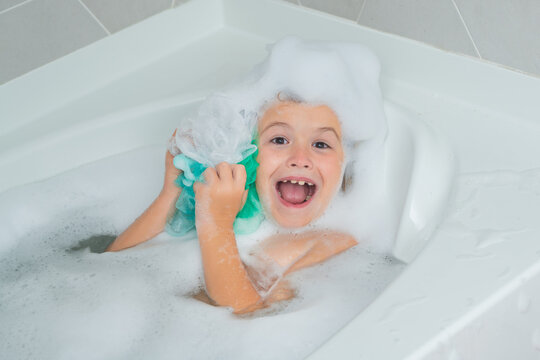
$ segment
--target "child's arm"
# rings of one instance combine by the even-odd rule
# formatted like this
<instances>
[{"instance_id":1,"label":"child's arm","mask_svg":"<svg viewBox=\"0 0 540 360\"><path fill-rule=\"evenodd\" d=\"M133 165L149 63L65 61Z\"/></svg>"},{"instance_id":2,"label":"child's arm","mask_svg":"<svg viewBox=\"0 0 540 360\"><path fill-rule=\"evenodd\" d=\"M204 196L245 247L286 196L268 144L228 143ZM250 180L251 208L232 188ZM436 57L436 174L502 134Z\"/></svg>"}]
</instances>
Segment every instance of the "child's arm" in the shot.
<instances>
[{"instance_id":1,"label":"child's arm","mask_svg":"<svg viewBox=\"0 0 540 360\"><path fill-rule=\"evenodd\" d=\"M279 283L267 298L263 299L256 290L241 259L237 248L233 225L236 216L245 203L247 193L244 189L246 177L245 168L241 165L232 165L222 162L215 169L209 168L204 172L205 183L196 183L194 187L196 198L196 225L201 251L207 295L218 305L232 307L236 313L253 311L264 306L268 303L289 298L291 293L287 288L280 289ZM311 231L296 236L290 235L279 235L269 240L264 250L267 256L286 269L285 274L323 261L357 244L356 240L348 234L326 231Z\"/></svg>"},{"instance_id":2,"label":"child's arm","mask_svg":"<svg viewBox=\"0 0 540 360\"><path fill-rule=\"evenodd\" d=\"M262 300L252 283L238 252L233 227L234 220L246 201L247 193L245 189L246 173L244 166L221 163L214 169L209 167L204 173L205 183L197 182L194 186L196 197L196 225L201 251L206 288L209 297L219 305L232 307L236 313L251 311L262 306Z\"/></svg>"},{"instance_id":3,"label":"child's arm","mask_svg":"<svg viewBox=\"0 0 540 360\"><path fill-rule=\"evenodd\" d=\"M276 235L266 240L263 249L264 254L273 260L280 266L286 270L284 275L289 273L321 262L358 244L358 242L349 234L333 231L319 231L310 231L295 235L287 234Z\"/></svg>"},{"instance_id":4,"label":"child's arm","mask_svg":"<svg viewBox=\"0 0 540 360\"><path fill-rule=\"evenodd\" d=\"M163 231L170 211L174 210L174 206L181 190L174 182L181 170L176 169L173 164L173 156L167 151L165 164L166 170L164 184L160 194L141 216L137 218L134 222L109 245L106 251L117 251L137 245L152 238Z\"/></svg>"}]
</instances>

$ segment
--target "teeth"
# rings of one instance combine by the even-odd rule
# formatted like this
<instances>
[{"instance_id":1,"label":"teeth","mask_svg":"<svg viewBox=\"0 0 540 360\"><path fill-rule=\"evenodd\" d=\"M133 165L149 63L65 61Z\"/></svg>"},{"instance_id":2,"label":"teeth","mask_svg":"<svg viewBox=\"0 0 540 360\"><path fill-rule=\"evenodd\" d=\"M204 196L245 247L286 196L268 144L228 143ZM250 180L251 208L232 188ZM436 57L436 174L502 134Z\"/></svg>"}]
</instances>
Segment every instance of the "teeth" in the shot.
<instances>
[{"instance_id":1,"label":"teeth","mask_svg":"<svg viewBox=\"0 0 540 360\"><path fill-rule=\"evenodd\" d=\"M284 183L291 182L289 183L295 184L304 185L306 184L310 186L312 186L315 184L305 181L289 180L283 180L280 182Z\"/></svg>"},{"instance_id":2,"label":"teeth","mask_svg":"<svg viewBox=\"0 0 540 360\"><path fill-rule=\"evenodd\" d=\"M305 199L306 201L310 199L312 197L309 195L307 195Z\"/></svg>"}]
</instances>

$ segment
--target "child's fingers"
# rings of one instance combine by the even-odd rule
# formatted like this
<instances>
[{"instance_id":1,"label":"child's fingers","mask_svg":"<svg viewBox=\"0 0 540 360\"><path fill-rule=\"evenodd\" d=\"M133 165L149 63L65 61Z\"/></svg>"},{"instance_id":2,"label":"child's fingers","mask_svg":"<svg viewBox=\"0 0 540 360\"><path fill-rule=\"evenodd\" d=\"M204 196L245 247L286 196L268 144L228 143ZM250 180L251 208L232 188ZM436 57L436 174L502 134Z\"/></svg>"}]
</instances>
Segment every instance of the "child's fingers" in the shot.
<instances>
[{"instance_id":1,"label":"child's fingers","mask_svg":"<svg viewBox=\"0 0 540 360\"><path fill-rule=\"evenodd\" d=\"M170 139L172 140L172 138L174 138L176 134L177 130L176 128L173 133L174 134L172 134Z\"/></svg>"},{"instance_id":2,"label":"child's fingers","mask_svg":"<svg viewBox=\"0 0 540 360\"><path fill-rule=\"evenodd\" d=\"M242 183L242 185L245 185L246 178L247 176L246 171L244 165L238 164L234 165L232 165L232 176L234 181Z\"/></svg>"},{"instance_id":3,"label":"child's fingers","mask_svg":"<svg viewBox=\"0 0 540 360\"><path fill-rule=\"evenodd\" d=\"M216 169L209 167L202 173L205 183L210 184L211 184L219 180L218 173L217 175Z\"/></svg>"},{"instance_id":4,"label":"child's fingers","mask_svg":"<svg viewBox=\"0 0 540 360\"><path fill-rule=\"evenodd\" d=\"M175 181L182 170L177 169L174 165L173 161L174 157L168 150L166 153L165 166L164 189L174 190L176 193L177 186L175 185Z\"/></svg>"},{"instance_id":5,"label":"child's fingers","mask_svg":"<svg viewBox=\"0 0 540 360\"><path fill-rule=\"evenodd\" d=\"M232 166L228 163L226 162L222 162L217 165L215 169L216 169L217 175L221 181L228 182L232 182L233 178L231 167Z\"/></svg>"},{"instance_id":6,"label":"child's fingers","mask_svg":"<svg viewBox=\"0 0 540 360\"><path fill-rule=\"evenodd\" d=\"M282 280L274 287L266 300L268 304L272 303L292 299L295 295L295 291L291 288L289 284L286 280Z\"/></svg>"},{"instance_id":7,"label":"child's fingers","mask_svg":"<svg viewBox=\"0 0 540 360\"><path fill-rule=\"evenodd\" d=\"M193 187L193 191L194 189L195 194L198 194L200 187L204 185L203 184L199 182L194 182Z\"/></svg>"},{"instance_id":8,"label":"child's fingers","mask_svg":"<svg viewBox=\"0 0 540 360\"><path fill-rule=\"evenodd\" d=\"M175 137L177 130L176 128L173 133L169 139L169 142L172 142Z\"/></svg>"},{"instance_id":9,"label":"child's fingers","mask_svg":"<svg viewBox=\"0 0 540 360\"><path fill-rule=\"evenodd\" d=\"M168 150L166 153L166 168L169 169L174 169L180 171L174 165L174 157L176 156L172 155Z\"/></svg>"}]
</instances>

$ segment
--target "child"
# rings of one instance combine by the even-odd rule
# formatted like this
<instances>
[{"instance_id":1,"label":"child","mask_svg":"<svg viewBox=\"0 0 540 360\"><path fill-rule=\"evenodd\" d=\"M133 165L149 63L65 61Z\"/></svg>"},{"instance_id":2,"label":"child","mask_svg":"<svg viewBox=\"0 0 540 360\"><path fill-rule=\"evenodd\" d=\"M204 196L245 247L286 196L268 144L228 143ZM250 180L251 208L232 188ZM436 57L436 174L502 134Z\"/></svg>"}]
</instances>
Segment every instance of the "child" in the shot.
<instances>
[{"instance_id":1,"label":"child","mask_svg":"<svg viewBox=\"0 0 540 360\"><path fill-rule=\"evenodd\" d=\"M256 70L264 73L254 85L253 76L245 81L250 86L227 91L227 98L239 99L239 103L250 104L257 98L258 104L244 107L258 113L256 124L256 137L258 148L255 187L265 215L279 227L296 230L304 228L322 215L339 189L347 185L343 183L347 149L351 144L345 144L341 120L336 109L320 101L301 101L295 94L282 99L276 89L294 89L288 94L305 93L312 99L311 89L307 89L302 77L296 82L287 74L287 87L278 80L276 84L265 84L276 63L297 74L297 69L288 61L287 65L279 59L289 56L292 50L297 49L296 58L304 56L313 44L289 38L275 45L269 60ZM253 311L275 301L289 297L290 293L276 282L266 296L261 296L256 279L242 261L237 248L233 226L237 215L244 206L250 190L246 190L246 169L235 161L214 161L217 165L207 167L202 175L204 182L198 181L193 183L195 198L195 224L201 251L207 295L218 305L232 307L236 313ZM291 272L323 261L357 244L352 236L341 232L321 231L308 231L294 235L277 235L266 240L263 246L263 257L284 269L283 276ZM115 251L136 245L153 237L164 230L181 190L174 183L180 172L173 164L173 156L168 152L166 156L166 173L162 191L148 209L109 246L109 251ZM317 71L322 66L338 67L337 78L341 74L332 51L329 58L326 53L313 55ZM188 141L181 150L197 147L196 132L191 128L183 134L189 134ZM250 118L248 110L232 111L232 117L242 113L242 119ZM340 111L344 118L350 114ZM325 86L335 89L330 82ZM327 65L320 60L328 60ZM176 132L173 137L178 139Z\"/></svg>"}]
</instances>

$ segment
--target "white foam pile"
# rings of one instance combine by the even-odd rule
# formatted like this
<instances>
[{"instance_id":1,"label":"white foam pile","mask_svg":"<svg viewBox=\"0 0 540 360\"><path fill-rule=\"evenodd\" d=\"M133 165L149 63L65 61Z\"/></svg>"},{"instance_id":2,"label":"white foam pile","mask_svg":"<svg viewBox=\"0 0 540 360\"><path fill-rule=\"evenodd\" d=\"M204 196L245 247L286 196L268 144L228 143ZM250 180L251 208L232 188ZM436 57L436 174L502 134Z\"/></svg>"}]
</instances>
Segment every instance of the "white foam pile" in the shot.
<instances>
[{"instance_id":1,"label":"white foam pile","mask_svg":"<svg viewBox=\"0 0 540 360\"><path fill-rule=\"evenodd\" d=\"M176 142L180 150L188 156L208 166L214 166L223 161L236 162L242 160L242 153L249 149L256 130L257 118L261 116L267 106L275 102L279 98L291 99L314 105L324 104L329 106L336 114L342 124L344 137L347 146L359 148L360 142L373 142L380 145L384 140L387 129L379 84L380 64L375 55L368 48L356 43L347 43L312 41L303 40L295 37L287 37L268 47L269 54L266 59L227 87L209 96L192 116L183 121L177 132ZM353 158L357 154L347 154ZM361 148L367 147L364 143Z\"/></svg>"},{"instance_id":2,"label":"white foam pile","mask_svg":"<svg viewBox=\"0 0 540 360\"><path fill-rule=\"evenodd\" d=\"M293 300L247 317L234 316L229 309L210 306L189 296L202 286L202 271L198 242L189 236L179 239L164 235L124 252L97 254L80 245L80 241L96 234L118 234L148 205L161 189L165 148L151 147L117 156L76 169L46 181L16 188L0 195L0 354L7 359L37 358L44 359L226 359L301 359L314 350L372 301L403 267L360 247L354 248L323 264L294 273L290 280L297 293ZM256 236L238 238L242 254L250 253L256 246Z\"/></svg>"}]
</instances>

